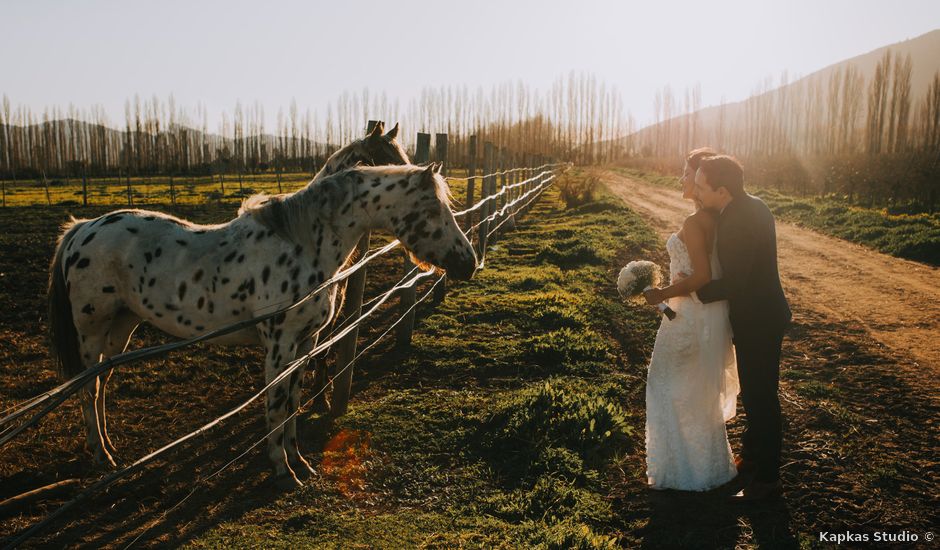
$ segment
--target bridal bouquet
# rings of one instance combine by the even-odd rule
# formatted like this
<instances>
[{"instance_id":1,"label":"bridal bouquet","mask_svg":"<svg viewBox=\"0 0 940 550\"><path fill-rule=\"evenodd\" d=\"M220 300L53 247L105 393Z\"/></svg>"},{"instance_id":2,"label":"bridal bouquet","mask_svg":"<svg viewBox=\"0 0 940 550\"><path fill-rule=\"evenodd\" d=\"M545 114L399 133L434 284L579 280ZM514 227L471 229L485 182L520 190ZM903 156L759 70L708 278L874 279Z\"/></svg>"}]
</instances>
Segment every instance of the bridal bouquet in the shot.
<instances>
[{"instance_id":1,"label":"bridal bouquet","mask_svg":"<svg viewBox=\"0 0 940 550\"><path fill-rule=\"evenodd\" d=\"M619 273L617 284L620 295L625 298L635 298L639 296L646 290L657 287L662 283L662 274L659 266L652 261L630 261ZM675 319L676 313L664 303L656 305L669 320Z\"/></svg>"}]
</instances>

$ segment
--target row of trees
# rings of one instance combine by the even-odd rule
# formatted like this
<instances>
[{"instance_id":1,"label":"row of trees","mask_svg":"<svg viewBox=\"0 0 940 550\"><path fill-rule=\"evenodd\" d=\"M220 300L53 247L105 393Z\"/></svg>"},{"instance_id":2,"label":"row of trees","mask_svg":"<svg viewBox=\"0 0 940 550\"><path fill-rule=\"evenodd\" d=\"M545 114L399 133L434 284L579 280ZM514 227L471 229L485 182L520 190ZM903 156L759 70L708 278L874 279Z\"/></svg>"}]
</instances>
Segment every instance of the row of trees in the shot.
<instances>
[{"instance_id":1,"label":"row of trees","mask_svg":"<svg viewBox=\"0 0 940 550\"><path fill-rule=\"evenodd\" d=\"M689 149L706 144L733 153L746 162L750 181L799 192L838 193L870 205L913 204L918 208L933 210L940 195L940 74L936 73L925 94L915 103L911 87L913 66L910 58L887 50L868 79L853 65L845 65L827 73L791 82L785 73L776 85L768 78L745 102L700 110L699 90L687 90L683 110L669 88L658 94L655 102L657 123L622 143L631 162L676 172L681 169L681 158Z\"/></svg>"},{"instance_id":2,"label":"row of trees","mask_svg":"<svg viewBox=\"0 0 940 550\"><path fill-rule=\"evenodd\" d=\"M776 82L767 78L745 102L702 109L702 90L695 86L679 98L667 86L654 97L655 123L637 133L633 118L624 108L618 91L590 74L571 73L556 79L548 91L533 90L519 81L472 92L466 87L426 88L403 108L383 93L346 93L327 105L324 117L291 103L287 110L279 109L273 127L268 126L264 105L236 103L231 114L224 111L212 130L207 107L200 105L191 112L170 99L136 97L125 103L123 123L112 123L104 109L49 108L38 116L22 105L14 108L5 96L0 111L0 179L94 176L124 176L279 173L315 171L335 148L361 136L366 119L398 120L405 130L399 137L413 154L415 132L448 133L450 165L465 165L469 160L469 135L521 154L535 154L589 164L621 160L671 171L680 170L683 153L704 143L734 153L746 161L750 180L800 192L840 193L869 204L907 202L932 210L938 197L938 152L940 148L940 73L936 74L925 95L915 99L911 86L912 59L886 51L869 78L851 64L790 83L786 73Z\"/></svg>"},{"instance_id":3,"label":"row of trees","mask_svg":"<svg viewBox=\"0 0 940 550\"><path fill-rule=\"evenodd\" d=\"M610 160L620 154L615 138L634 131L632 119L625 111L618 92L592 75L572 73L557 79L545 95L519 82L495 86L487 93L462 87L426 88L402 110L398 101L390 102L384 93L376 95L365 89L360 94L345 93L327 106L324 118L309 110L301 112L293 101L287 110L279 109L274 128L266 127L265 109L258 101L247 105L237 102L231 114L223 112L216 127L209 129L208 110L203 104L190 111L177 104L173 97L128 100L125 104L123 123L114 123L100 106L81 111L73 106L47 108L39 116L23 105L14 107L5 95L0 110L0 178L65 178L78 176L237 174L292 171L312 172L339 146L362 136L366 119L399 120L406 130L399 137L413 152L415 132L449 133L449 158L454 165L468 162L468 138L471 134L521 154L537 154L587 163Z\"/></svg>"}]
</instances>

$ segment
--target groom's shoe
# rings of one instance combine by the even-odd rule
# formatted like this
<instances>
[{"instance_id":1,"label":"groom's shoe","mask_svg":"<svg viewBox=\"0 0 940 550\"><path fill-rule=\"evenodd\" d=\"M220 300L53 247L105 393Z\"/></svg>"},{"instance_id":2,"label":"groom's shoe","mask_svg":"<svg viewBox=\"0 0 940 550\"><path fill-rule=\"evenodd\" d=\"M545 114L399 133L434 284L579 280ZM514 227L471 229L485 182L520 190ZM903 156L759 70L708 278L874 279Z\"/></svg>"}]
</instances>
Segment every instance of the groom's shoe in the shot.
<instances>
[{"instance_id":1,"label":"groom's shoe","mask_svg":"<svg viewBox=\"0 0 940 550\"><path fill-rule=\"evenodd\" d=\"M732 502L746 502L765 501L775 499L782 496L782 484L779 479L772 482L763 482L756 480L753 481L737 493L729 497Z\"/></svg>"}]
</instances>

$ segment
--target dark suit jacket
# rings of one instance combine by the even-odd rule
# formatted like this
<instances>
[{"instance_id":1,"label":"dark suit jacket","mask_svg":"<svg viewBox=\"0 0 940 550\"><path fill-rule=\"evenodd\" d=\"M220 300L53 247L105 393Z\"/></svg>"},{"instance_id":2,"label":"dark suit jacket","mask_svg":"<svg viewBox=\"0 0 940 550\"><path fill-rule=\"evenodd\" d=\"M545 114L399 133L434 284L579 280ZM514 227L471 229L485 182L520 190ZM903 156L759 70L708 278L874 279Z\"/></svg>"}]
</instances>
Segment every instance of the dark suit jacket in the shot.
<instances>
[{"instance_id":1,"label":"dark suit jacket","mask_svg":"<svg viewBox=\"0 0 940 550\"><path fill-rule=\"evenodd\" d=\"M778 273L775 225L771 210L758 198L747 194L730 202L719 216L717 230L717 253L723 276L708 283L697 291L697 295L702 302L706 303L725 299L729 301L730 319L735 338L781 335L791 320L791 312L783 292Z\"/></svg>"}]
</instances>

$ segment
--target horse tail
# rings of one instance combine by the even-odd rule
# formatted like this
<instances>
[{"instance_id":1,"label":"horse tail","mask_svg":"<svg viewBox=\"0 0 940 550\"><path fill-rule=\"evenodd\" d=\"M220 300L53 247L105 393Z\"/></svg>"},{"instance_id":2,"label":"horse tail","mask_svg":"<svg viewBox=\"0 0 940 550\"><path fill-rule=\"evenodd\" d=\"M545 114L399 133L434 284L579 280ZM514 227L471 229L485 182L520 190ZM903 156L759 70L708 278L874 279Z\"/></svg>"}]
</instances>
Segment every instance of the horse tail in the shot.
<instances>
[{"instance_id":1,"label":"horse tail","mask_svg":"<svg viewBox=\"0 0 940 550\"><path fill-rule=\"evenodd\" d=\"M72 313L72 307L66 282L63 263L66 249L76 233L87 221L81 221L71 218L63 227L50 267L50 274L48 290L48 326L50 350L54 358L58 374L64 379L71 378L85 370L81 360L78 336Z\"/></svg>"}]
</instances>

